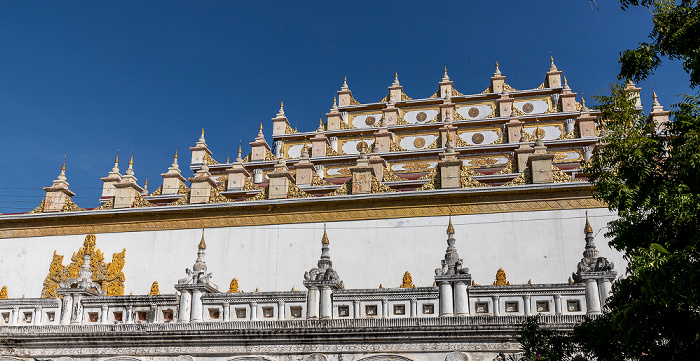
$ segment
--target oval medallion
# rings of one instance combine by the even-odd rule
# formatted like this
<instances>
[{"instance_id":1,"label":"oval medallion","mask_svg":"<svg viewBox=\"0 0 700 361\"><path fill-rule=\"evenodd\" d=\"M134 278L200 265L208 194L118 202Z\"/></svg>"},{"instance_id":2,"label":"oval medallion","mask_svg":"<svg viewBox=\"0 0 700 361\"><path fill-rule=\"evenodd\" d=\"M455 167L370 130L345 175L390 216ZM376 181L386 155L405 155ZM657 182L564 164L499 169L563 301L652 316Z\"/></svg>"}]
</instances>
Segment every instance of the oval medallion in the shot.
<instances>
[{"instance_id":1,"label":"oval medallion","mask_svg":"<svg viewBox=\"0 0 700 361\"><path fill-rule=\"evenodd\" d=\"M480 133L474 133L472 137L472 142L475 144L481 144L484 140L484 135Z\"/></svg>"},{"instance_id":2,"label":"oval medallion","mask_svg":"<svg viewBox=\"0 0 700 361\"><path fill-rule=\"evenodd\" d=\"M416 138L413 143L414 147L419 148L423 148L425 145L425 140L422 138Z\"/></svg>"},{"instance_id":3,"label":"oval medallion","mask_svg":"<svg viewBox=\"0 0 700 361\"><path fill-rule=\"evenodd\" d=\"M470 117L474 118L478 116L480 112L478 108L474 107L473 107L469 109L468 114Z\"/></svg>"},{"instance_id":4,"label":"oval medallion","mask_svg":"<svg viewBox=\"0 0 700 361\"><path fill-rule=\"evenodd\" d=\"M525 113L531 113L534 109L534 105L531 103L525 103L522 108Z\"/></svg>"},{"instance_id":5,"label":"oval medallion","mask_svg":"<svg viewBox=\"0 0 700 361\"><path fill-rule=\"evenodd\" d=\"M424 112L419 112L416 116L416 118L418 122L422 122L426 120L427 118L427 114Z\"/></svg>"},{"instance_id":6,"label":"oval medallion","mask_svg":"<svg viewBox=\"0 0 700 361\"><path fill-rule=\"evenodd\" d=\"M368 116L365 121L366 125L371 126L375 124L376 120L377 119L373 116Z\"/></svg>"}]
</instances>

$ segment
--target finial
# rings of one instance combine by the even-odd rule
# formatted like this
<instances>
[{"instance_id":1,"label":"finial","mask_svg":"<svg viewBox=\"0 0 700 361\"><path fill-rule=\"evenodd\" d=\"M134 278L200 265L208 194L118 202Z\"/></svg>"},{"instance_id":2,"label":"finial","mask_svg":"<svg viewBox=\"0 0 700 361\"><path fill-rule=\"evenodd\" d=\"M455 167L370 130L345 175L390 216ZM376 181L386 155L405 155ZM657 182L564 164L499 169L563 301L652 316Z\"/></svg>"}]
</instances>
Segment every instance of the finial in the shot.
<instances>
[{"instance_id":1,"label":"finial","mask_svg":"<svg viewBox=\"0 0 700 361\"><path fill-rule=\"evenodd\" d=\"M177 160L178 158L178 152L176 148L176 151L174 155L174 159Z\"/></svg>"},{"instance_id":2,"label":"finial","mask_svg":"<svg viewBox=\"0 0 700 361\"><path fill-rule=\"evenodd\" d=\"M536 142L539 141L542 143L541 135L539 125L539 120L540 119L536 118L536 129L535 133L536 137ZM541 144L535 144L538 145L543 145Z\"/></svg>"},{"instance_id":3,"label":"finial","mask_svg":"<svg viewBox=\"0 0 700 361\"><path fill-rule=\"evenodd\" d=\"M446 74L447 73L446 66L445 64L444 69L444 73Z\"/></svg>"},{"instance_id":4,"label":"finial","mask_svg":"<svg viewBox=\"0 0 700 361\"><path fill-rule=\"evenodd\" d=\"M322 115L320 115L319 118L319 126L318 128L319 130L323 128L323 124Z\"/></svg>"},{"instance_id":5,"label":"finial","mask_svg":"<svg viewBox=\"0 0 700 361\"><path fill-rule=\"evenodd\" d=\"M64 160L63 164L61 168L61 173L64 174L66 170L66 161L67 155L64 155Z\"/></svg>"},{"instance_id":6,"label":"finial","mask_svg":"<svg viewBox=\"0 0 700 361\"><path fill-rule=\"evenodd\" d=\"M341 86L341 90L348 90L349 88L347 84L347 78L348 77L344 76L343 85Z\"/></svg>"},{"instance_id":7,"label":"finial","mask_svg":"<svg viewBox=\"0 0 700 361\"><path fill-rule=\"evenodd\" d=\"M206 245L204 235L204 229L202 229L202 235L201 240L198 246L198 250L202 251L206 249Z\"/></svg>"},{"instance_id":8,"label":"finial","mask_svg":"<svg viewBox=\"0 0 700 361\"><path fill-rule=\"evenodd\" d=\"M117 152L115 160L115 165L119 163L119 149L117 149Z\"/></svg>"},{"instance_id":9,"label":"finial","mask_svg":"<svg viewBox=\"0 0 700 361\"><path fill-rule=\"evenodd\" d=\"M227 155L226 162L227 164L230 163L230 151L227 151Z\"/></svg>"},{"instance_id":10,"label":"finial","mask_svg":"<svg viewBox=\"0 0 700 361\"><path fill-rule=\"evenodd\" d=\"M497 60L497 58L495 64L496 68L494 74L494 76L500 76L501 74L501 72L499 68L499 64Z\"/></svg>"},{"instance_id":11,"label":"finial","mask_svg":"<svg viewBox=\"0 0 700 361\"><path fill-rule=\"evenodd\" d=\"M329 243L329 241L326 230L326 225L324 222L324 233L322 239L322 244L324 245L328 245Z\"/></svg>"},{"instance_id":12,"label":"finial","mask_svg":"<svg viewBox=\"0 0 700 361\"><path fill-rule=\"evenodd\" d=\"M455 232L451 219L451 215L449 219L449 224L447 230L447 234L450 235L454 235L455 233Z\"/></svg>"},{"instance_id":13,"label":"finial","mask_svg":"<svg viewBox=\"0 0 700 361\"><path fill-rule=\"evenodd\" d=\"M283 108L284 104L283 106L283 99L282 99L280 104L280 108Z\"/></svg>"},{"instance_id":14,"label":"finial","mask_svg":"<svg viewBox=\"0 0 700 361\"><path fill-rule=\"evenodd\" d=\"M205 135L204 124L202 125L201 136L203 137Z\"/></svg>"},{"instance_id":15,"label":"finial","mask_svg":"<svg viewBox=\"0 0 700 361\"><path fill-rule=\"evenodd\" d=\"M147 189L148 183L148 175L147 173L144 183L145 187L143 187Z\"/></svg>"},{"instance_id":16,"label":"finial","mask_svg":"<svg viewBox=\"0 0 700 361\"><path fill-rule=\"evenodd\" d=\"M661 105L660 104L658 101L657 94L656 95L654 88L653 91L653 103L652 105L656 107Z\"/></svg>"},{"instance_id":17,"label":"finial","mask_svg":"<svg viewBox=\"0 0 700 361\"><path fill-rule=\"evenodd\" d=\"M148 294L149 295L159 295L161 294L159 290L159 285L157 281L153 281L152 285Z\"/></svg>"},{"instance_id":18,"label":"finial","mask_svg":"<svg viewBox=\"0 0 700 361\"><path fill-rule=\"evenodd\" d=\"M131 157L129 163L130 168L133 164L133 151L132 149Z\"/></svg>"},{"instance_id":19,"label":"finial","mask_svg":"<svg viewBox=\"0 0 700 361\"><path fill-rule=\"evenodd\" d=\"M592 233L593 233L593 230L589 222L588 217L588 211L585 212L586 216L586 221L584 231L585 234Z\"/></svg>"},{"instance_id":20,"label":"finial","mask_svg":"<svg viewBox=\"0 0 700 361\"><path fill-rule=\"evenodd\" d=\"M262 132L263 130L263 125L262 118L260 121L259 132Z\"/></svg>"},{"instance_id":21,"label":"finial","mask_svg":"<svg viewBox=\"0 0 700 361\"><path fill-rule=\"evenodd\" d=\"M558 69L557 68L555 64L554 63L553 57L550 51L550 71L554 71Z\"/></svg>"},{"instance_id":22,"label":"finial","mask_svg":"<svg viewBox=\"0 0 700 361\"><path fill-rule=\"evenodd\" d=\"M585 101L585 97L584 99L583 94L582 92L581 106L581 110L588 110L588 108L586 106Z\"/></svg>"}]
</instances>

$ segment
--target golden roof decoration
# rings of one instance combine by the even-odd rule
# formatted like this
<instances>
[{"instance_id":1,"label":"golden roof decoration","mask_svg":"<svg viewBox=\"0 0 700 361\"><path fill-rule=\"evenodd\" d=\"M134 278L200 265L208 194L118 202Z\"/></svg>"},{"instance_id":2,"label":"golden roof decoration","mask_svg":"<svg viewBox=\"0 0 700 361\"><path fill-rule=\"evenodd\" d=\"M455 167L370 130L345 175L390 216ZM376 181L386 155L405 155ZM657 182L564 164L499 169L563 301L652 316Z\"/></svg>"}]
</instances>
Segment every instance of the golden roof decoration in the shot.
<instances>
[{"instance_id":1,"label":"golden roof decoration","mask_svg":"<svg viewBox=\"0 0 700 361\"><path fill-rule=\"evenodd\" d=\"M499 269L496 274L496 281L492 284L495 285L500 285L498 286L505 285L510 285L510 283L506 278L506 274L503 268L499 268Z\"/></svg>"},{"instance_id":2,"label":"golden roof decoration","mask_svg":"<svg viewBox=\"0 0 700 361\"><path fill-rule=\"evenodd\" d=\"M326 226L324 223L324 231L322 239L322 244L328 245L329 243L329 239L327 235Z\"/></svg>"},{"instance_id":3,"label":"golden roof decoration","mask_svg":"<svg viewBox=\"0 0 700 361\"><path fill-rule=\"evenodd\" d=\"M383 174L383 180L384 182L403 181L404 179L398 176L392 171L390 167L384 167Z\"/></svg>"},{"instance_id":4,"label":"golden roof decoration","mask_svg":"<svg viewBox=\"0 0 700 361\"><path fill-rule=\"evenodd\" d=\"M406 271L404 275L402 280L402 284L398 287L401 288L416 288L415 284L413 283L411 274L407 271Z\"/></svg>"},{"instance_id":5,"label":"golden roof decoration","mask_svg":"<svg viewBox=\"0 0 700 361\"><path fill-rule=\"evenodd\" d=\"M230 284L230 287L227 293L239 293L243 292L239 289L239 284L237 278L233 278Z\"/></svg>"},{"instance_id":6,"label":"golden roof decoration","mask_svg":"<svg viewBox=\"0 0 700 361\"><path fill-rule=\"evenodd\" d=\"M198 245L198 250L203 251L201 250L206 250L206 246L204 234L204 229L202 229L202 234L200 242Z\"/></svg>"},{"instance_id":7,"label":"golden roof decoration","mask_svg":"<svg viewBox=\"0 0 700 361\"><path fill-rule=\"evenodd\" d=\"M470 188L487 187L491 186L483 183L473 179L472 177L479 174L464 165L461 165L460 170L460 184L461 188Z\"/></svg>"},{"instance_id":8,"label":"golden roof decoration","mask_svg":"<svg viewBox=\"0 0 700 361\"><path fill-rule=\"evenodd\" d=\"M159 290L159 285L157 281L154 281L152 284L149 292L148 295L159 295L161 294Z\"/></svg>"},{"instance_id":9,"label":"golden roof decoration","mask_svg":"<svg viewBox=\"0 0 700 361\"><path fill-rule=\"evenodd\" d=\"M8 291L7 286L3 286L1 290L0 291L0 299L8 299Z\"/></svg>"},{"instance_id":10,"label":"golden roof decoration","mask_svg":"<svg viewBox=\"0 0 700 361\"><path fill-rule=\"evenodd\" d=\"M584 230L584 234L593 233L593 230L589 222L588 216L588 212L586 209L585 216L586 220Z\"/></svg>"},{"instance_id":11,"label":"golden roof decoration","mask_svg":"<svg viewBox=\"0 0 700 361\"><path fill-rule=\"evenodd\" d=\"M508 157L508 161L505 167L499 171L493 174L496 175L507 174L518 173L517 166L517 164L513 161L513 157L509 155Z\"/></svg>"},{"instance_id":12,"label":"golden roof decoration","mask_svg":"<svg viewBox=\"0 0 700 361\"><path fill-rule=\"evenodd\" d=\"M455 234L455 231L452 222L451 217L450 215L448 227L446 231L446 232L448 235L453 234Z\"/></svg>"},{"instance_id":13,"label":"golden roof decoration","mask_svg":"<svg viewBox=\"0 0 700 361\"><path fill-rule=\"evenodd\" d=\"M96 210L113 209L114 207L114 197L111 197L108 201L102 204L102 205L95 208L92 210Z\"/></svg>"},{"instance_id":14,"label":"golden roof decoration","mask_svg":"<svg viewBox=\"0 0 700 361\"><path fill-rule=\"evenodd\" d=\"M143 198L143 196L137 193L136 193L134 201L132 208L133 208L153 207L157 206L156 204L152 203L147 200Z\"/></svg>"},{"instance_id":15,"label":"golden roof decoration","mask_svg":"<svg viewBox=\"0 0 700 361\"><path fill-rule=\"evenodd\" d=\"M125 276L123 272L123 268L125 264L125 249L119 253L113 253L112 262L108 263L104 263L104 255L100 250L95 248L96 244L96 235L90 234L85 237L84 245L76 252L72 255L70 264L66 266L62 266L64 256L57 254L55 250L53 257L49 267L49 271L44 282L41 297L46 298L58 297L57 290L60 283L72 278L77 278L79 270L82 266L84 254L89 254L93 281L99 284L104 292L106 290L107 296L116 296L124 294L124 286Z\"/></svg>"}]
</instances>

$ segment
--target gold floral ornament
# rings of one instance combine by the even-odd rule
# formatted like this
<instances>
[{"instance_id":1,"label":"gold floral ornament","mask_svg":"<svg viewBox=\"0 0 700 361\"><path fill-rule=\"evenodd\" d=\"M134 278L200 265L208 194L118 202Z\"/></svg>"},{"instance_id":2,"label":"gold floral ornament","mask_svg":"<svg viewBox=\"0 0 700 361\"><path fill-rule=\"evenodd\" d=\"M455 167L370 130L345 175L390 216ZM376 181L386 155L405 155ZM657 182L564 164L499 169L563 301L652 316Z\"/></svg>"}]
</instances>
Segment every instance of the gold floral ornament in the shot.
<instances>
[{"instance_id":1,"label":"gold floral ornament","mask_svg":"<svg viewBox=\"0 0 700 361\"><path fill-rule=\"evenodd\" d=\"M157 281L154 281L152 285L148 294L149 295L159 295L161 294L159 290L159 285Z\"/></svg>"},{"instance_id":2,"label":"gold floral ornament","mask_svg":"<svg viewBox=\"0 0 700 361\"><path fill-rule=\"evenodd\" d=\"M108 263L104 263L104 255L100 250L95 248L96 242L96 237L94 234L86 235L83 246L77 252L72 255L70 265L63 266L63 255L58 255L55 250L49 268L49 272L44 281L41 297L46 298L58 297L57 289L60 283L72 278L78 278L78 271L82 266L84 254L89 254L93 281L100 284L102 290L106 290L107 296L120 296L124 294L124 286L125 276L123 272L123 268L125 264L125 248L122 252L113 254L112 262Z\"/></svg>"},{"instance_id":3,"label":"gold floral ornament","mask_svg":"<svg viewBox=\"0 0 700 361\"><path fill-rule=\"evenodd\" d=\"M496 274L496 281L492 284L495 285L500 285L498 286L506 285L510 285L510 283L506 278L506 274L503 268L499 268L499 269Z\"/></svg>"},{"instance_id":4,"label":"gold floral ornament","mask_svg":"<svg viewBox=\"0 0 700 361\"><path fill-rule=\"evenodd\" d=\"M7 286L3 286L1 290L0 291L0 299L8 299L8 291Z\"/></svg>"},{"instance_id":5,"label":"gold floral ornament","mask_svg":"<svg viewBox=\"0 0 700 361\"><path fill-rule=\"evenodd\" d=\"M231 281L229 291L228 289L227 293L238 293L242 292L239 288L238 280L235 278Z\"/></svg>"},{"instance_id":6,"label":"gold floral ornament","mask_svg":"<svg viewBox=\"0 0 700 361\"><path fill-rule=\"evenodd\" d=\"M402 284L398 287L401 288L416 288L412 280L412 278L411 274L407 271L406 271L403 277Z\"/></svg>"}]
</instances>

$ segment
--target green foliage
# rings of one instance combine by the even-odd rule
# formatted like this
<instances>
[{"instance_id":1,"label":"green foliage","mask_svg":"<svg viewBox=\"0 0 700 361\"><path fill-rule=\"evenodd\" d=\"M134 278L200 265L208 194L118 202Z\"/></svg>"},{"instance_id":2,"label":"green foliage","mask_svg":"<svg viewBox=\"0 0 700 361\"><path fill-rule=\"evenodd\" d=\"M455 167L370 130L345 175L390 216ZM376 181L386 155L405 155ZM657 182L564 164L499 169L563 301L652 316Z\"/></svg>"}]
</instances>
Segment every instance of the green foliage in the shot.
<instances>
[{"instance_id":1,"label":"green foliage","mask_svg":"<svg viewBox=\"0 0 700 361\"><path fill-rule=\"evenodd\" d=\"M580 360L580 358L572 356L575 352L574 344L571 340L571 334L542 327L538 316L533 317L527 317L526 321L522 324L517 333L516 339L521 345L523 352L513 355L499 354L495 361L555 361Z\"/></svg>"},{"instance_id":2,"label":"green foliage","mask_svg":"<svg viewBox=\"0 0 700 361\"><path fill-rule=\"evenodd\" d=\"M587 167L591 181L595 186L595 196L608 204L610 210L617 212L619 218L609 223L607 235L613 247L623 252L629 263L626 277L615 283L605 316L585 323L576 330L576 339L587 354L600 360L636 359L641 360L676 360L697 358L700 353L700 205L700 99L688 96L674 107L672 114L674 121L663 124L662 131L658 131L655 123L635 108L634 102L624 90L623 86L616 84L611 87L610 96L596 96L604 121L603 147L598 150Z\"/></svg>"},{"instance_id":3,"label":"green foliage","mask_svg":"<svg viewBox=\"0 0 700 361\"><path fill-rule=\"evenodd\" d=\"M652 12L654 26L649 36L651 43L641 43L637 49L623 51L620 58L621 68L618 78L623 80L628 79L639 81L649 76L661 63L661 57L666 57L673 60L682 60L684 68L690 76L690 83L693 88L700 84L700 13L697 0L683 0L679 1L665 0L621 0L622 9L626 9L631 6L641 6L648 7Z\"/></svg>"}]
</instances>

